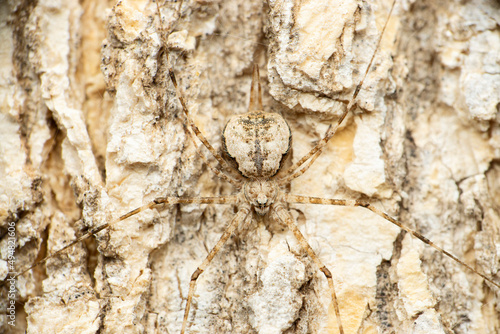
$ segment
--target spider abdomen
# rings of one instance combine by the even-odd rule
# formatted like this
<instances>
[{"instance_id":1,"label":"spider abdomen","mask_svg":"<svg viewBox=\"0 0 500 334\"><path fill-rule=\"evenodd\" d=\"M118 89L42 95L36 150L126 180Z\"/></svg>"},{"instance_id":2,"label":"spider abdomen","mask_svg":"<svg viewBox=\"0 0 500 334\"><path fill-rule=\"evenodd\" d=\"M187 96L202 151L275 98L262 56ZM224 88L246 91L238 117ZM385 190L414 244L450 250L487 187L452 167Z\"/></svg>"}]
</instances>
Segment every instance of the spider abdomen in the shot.
<instances>
[{"instance_id":1,"label":"spider abdomen","mask_svg":"<svg viewBox=\"0 0 500 334\"><path fill-rule=\"evenodd\" d=\"M231 158L235 160L241 173L248 178L266 178L271 177L277 173L285 156L288 152L290 148L291 134L290 128L282 116L276 113L268 113L261 111L254 111L241 115L233 116L228 122L224 130L222 139L224 148Z\"/></svg>"}]
</instances>

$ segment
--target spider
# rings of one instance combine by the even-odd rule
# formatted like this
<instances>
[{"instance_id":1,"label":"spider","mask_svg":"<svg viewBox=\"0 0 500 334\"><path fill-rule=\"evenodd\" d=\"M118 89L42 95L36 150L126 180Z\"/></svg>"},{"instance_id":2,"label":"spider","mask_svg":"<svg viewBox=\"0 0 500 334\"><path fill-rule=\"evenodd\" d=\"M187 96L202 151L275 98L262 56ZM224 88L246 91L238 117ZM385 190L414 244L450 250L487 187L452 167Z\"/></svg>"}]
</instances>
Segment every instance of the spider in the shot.
<instances>
[{"instance_id":1,"label":"spider","mask_svg":"<svg viewBox=\"0 0 500 334\"><path fill-rule=\"evenodd\" d=\"M290 249L293 256L289 256L291 255L280 257L281 256L269 257L277 261L270 261L265 268L264 272L257 274L254 278L257 282L261 281L262 286L259 291L259 286L252 286L248 292L248 295L254 298L249 298L249 302L243 306L248 309L252 309L254 312L257 307L251 305L257 305L262 302L266 300L262 292L265 291L271 291L269 290L265 290L269 287L265 285L267 274L266 270L270 268L271 274L270 275L272 278L274 269L274 275L276 275L277 270L274 268L279 265L290 270L291 273L297 272L296 276L300 278L298 282L294 282L290 277L286 277L290 282L290 284L298 285L298 287L302 287L311 294L316 294L321 295L316 298L324 301L325 298L324 295L327 295L328 302L325 303L328 305L332 305L332 309L329 310L330 318L332 319L336 319L335 313L340 313L340 317L342 320L342 309L343 305L348 304L353 295L346 295L343 301L338 303L341 309L340 312L333 311L335 303L335 297L330 293L334 290L332 286L334 281L331 279L329 279L329 271L321 265L322 259L321 252L318 257L314 255L312 249L308 247L305 243L304 239L298 234L301 229L294 228L295 221L293 224L286 208L279 203L279 201L275 201L272 212L266 214L271 215L274 213L276 216L278 213L284 215L281 217L274 217L278 222L278 224L271 225L269 228L272 232L272 238L268 236L269 232L268 232L259 225L255 228L261 235L260 237L265 240L267 236L272 242L276 243L280 238L280 233L286 237L282 238L281 243L278 242L278 249L285 247ZM105 259L107 263L106 275L110 275L111 281L106 288L112 293L110 298L120 299L120 296L122 296L123 291L120 291L120 282L119 282L121 275L116 275L114 279L112 274L120 274L128 269L127 266L128 265L127 261L132 261L130 260L124 261L126 265L123 267L126 269L117 269L119 260L113 259L112 255L113 251L104 249ZM243 226L243 216L245 212L245 201L236 197L232 197L231 195L227 195L221 197L217 199L212 198L204 200L196 199L186 199L185 202L194 204L207 203L234 203L234 201L238 200L242 202L240 209L244 211L237 211L236 215L233 221L232 228L236 228L236 223L240 222ZM206 314L224 312L223 310L211 310L210 306L204 305L200 303L197 307L197 310L195 310L190 313L189 307L185 307L182 313L184 314L182 325L184 330L194 321L200 317L197 313L206 312ZM255 69L254 73L254 77L253 92L249 109L252 110L257 110L264 109L260 106L262 105L261 100L259 93L260 89L258 84L255 84L259 81L257 72ZM143 209L134 210L119 219L119 221L126 219L128 217L132 218L131 216L136 213L139 214L135 217L140 221L147 221L152 219L159 220L156 213L149 213L144 207L140 207ZM233 241L233 245L232 248L242 248L244 249L246 245L244 239L245 237L249 237L247 242L251 243L255 237L250 227L246 230L240 231L239 235L241 240ZM135 161L135 165L146 164L149 162L144 160L148 158L146 153L144 156L147 158L142 157L138 154L135 156L129 157L128 158L126 154L134 155L134 152L120 152L112 151L112 152L126 161ZM145 282L151 279L151 274L146 269L144 272L134 273L130 277L136 277L133 286L137 289L142 291L140 287L143 287ZM320 278L314 276L315 284L319 285L320 288L307 286L307 282L309 282L313 277L312 273L316 271L317 267L320 267L327 278L328 286L323 286L324 284L320 282ZM283 195L288 202L310 203L313 202L322 202L319 200L315 200L297 197L288 194L288 190ZM287 180L287 171L294 171L294 165L290 166L285 165L282 169L283 172L278 173L276 178L283 177L282 181L284 185L288 181L292 181L290 176L290 180ZM265 318L261 318L260 319L258 315L254 315L252 320L256 327L260 328L261 331L265 331L266 327L263 326L268 325ZM180 289L183 299L189 299L194 297L194 302L196 302L196 296L194 292L194 284L192 282L190 290L187 295L184 295L185 291L183 291L184 287L181 287ZM205 219L209 221L216 220L226 220L228 215L232 214L225 213L223 217L220 213L217 213L211 217L205 217ZM292 211L292 214L294 214L297 221L301 222L299 221L305 216L309 221L310 216L302 213L301 209L294 209L297 211ZM214 244L213 237L207 237L207 241L204 241L210 245L206 246L207 250L207 253L209 253L210 249ZM154 230L157 233L161 235L170 233L170 231L165 232L160 229L166 227L156 227L159 225L155 225ZM366 202L362 200L358 202L353 202L353 200L349 200L349 203L337 202L337 204L349 204L347 203L356 204L362 204L362 206L367 206ZM223 171L227 169L222 168L218 166L210 169L215 173L221 176L221 170ZM338 268L332 269L334 268L330 268L331 272L335 272L338 277L342 277L343 270ZM147 191L153 196L151 197L157 197L156 192L155 186L151 186ZM132 290L124 294L132 297L140 296L140 293ZM330 327L332 328L338 328L340 331L341 325L340 326L341 321L337 319L332 321L336 323ZM272 313L273 309L269 309L268 312L270 316L271 321L274 319L279 319L277 315ZM256 207L248 209L246 209L252 211L253 221L258 220L260 216L258 213L254 214L252 210ZM286 301L291 300L300 306L300 303L296 302L297 297L291 294ZM235 277L236 280L242 278L233 272L237 271L233 269L230 273L231 273L230 277ZM280 231L282 225L287 227L291 229L291 236L290 231L286 232ZM217 255L220 259L225 257L230 256L231 252L229 252L222 254ZM228 237L231 233L231 229L224 231L223 238ZM211 284L204 283L207 285L201 288L199 286L197 291L204 291L206 287L211 287ZM136 234L139 233L135 231L127 238L133 239L137 238ZM266 208L265 204L262 208L257 208L256 212L257 211L261 210L261 213L266 213ZM320 309L317 305L308 305L308 308L317 310ZM186 238L187 234L184 230L180 235L179 239ZM213 273L209 272L202 275L201 277L209 276L206 279L210 280L211 274ZM176 96L180 98L185 94L177 90ZM208 269L217 270L218 264L208 267ZM127 193L119 195L126 196L137 196L133 193ZM191 108L192 107L184 106L183 105L185 113L187 109L190 109L189 113L193 112ZM138 254L137 256L147 260L147 256L143 254ZM121 228L129 229L131 225L123 224ZM253 264L246 261L245 266L252 268ZM302 255L306 254L310 257L309 260L305 259L302 259ZM378 213L383 215L379 210L372 206L369 207L374 210ZM119 229L118 225L114 224L115 221L111 220L113 223L113 229ZM115 314L119 313L116 308L110 307L110 308ZM158 174L154 171L149 171L150 175L157 176ZM89 235L97 233L96 228L90 231ZM138 309L141 309L141 304L142 303L138 302L135 304ZM157 315L157 319L161 319L164 315L160 313ZM175 202L177 201L182 202L182 200L176 199L171 199L175 197L173 197L169 200ZM184 208L183 214L189 215L189 211ZM300 261L296 262L297 258L298 258L305 262L301 266ZM170 74L172 80L175 82L175 74ZM194 241L188 239L184 244L189 244ZM117 196L118 191L111 191L113 194L113 196ZM324 241L322 240L317 241L320 245L324 245ZM202 269L206 269L206 262L201 265ZM185 281L184 277L178 279L181 283ZM226 163L221 160L219 162L223 167ZM101 242L106 241L104 237L99 237ZM243 286L242 284L238 285L238 282L234 282L234 286ZM305 312L301 309L295 311L296 313ZM101 225L102 229L106 229L108 225ZM224 318L224 315L218 314L217 313L217 317ZM125 248L128 246L122 244L118 247ZM247 222L246 220L246 225L249 225L251 220L249 218ZM109 243L111 245L117 241L110 240ZM196 271L193 277L194 279L199 272L200 271ZM219 282L214 282L220 286L225 284ZM346 249L338 250L337 251L342 254L342 251L346 251ZM354 105L354 99L351 99L351 105ZM321 209L324 215L327 209L322 209ZM190 219L187 218L183 218L182 221L183 222ZM300 241L294 243L294 237ZM251 268L247 268L247 272L252 272ZM338 123L341 124L342 117L340 117ZM283 293L281 298L286 298L283 296L289 296ZM225 314L225 318L232 317L233 315L229 316ZM350 106L345 109L349 113ZM300 176L302 172L298 172L296 176ZM350 246L338 246L344 248L348 248ZM129 251L126 249L121 251L127 253ZM156 265L151 263L152 266L161 266L161 264ZM293 154L295 155L298 150L294 150ZM339 281L342 282L342 279L337 279L335 282ZM218 156L218 152L215 152L214 156ZM178 195L182 195L182 191L179 191ZM153 317L152 313L149 313L148 316ZM116 322L121 321L118 316ZM265 187L269 185L268 183L264 183ZM187 187L188 182L186 182L184 187ZM219 247L216 246L215 250L219 250ZM359 125L360 127L363 125L360 121ZM238 174L233 173L232 176L233 177ZM330 201L328 204L336 204ZM159 118L164 117L164 115L160 115ZM226 137L230 137L233 135L226 135ZM75 297L68 297L70 300ZM167 75L163 79L168 79ZM299 164L295 161L294 160L295 165ZM109 246L110 250L114 247ZM190 319L186 318L189 314ZM294 208L300 208L298 205ZM282 220L280 225L279 223L280 219ZM151 235L151 229L148 234ZM163 253L161 250L158 254ZM203 255L198 257L204 258ZM188 101L191 99L187 98L186 100ZM165 115L169 115L166 111ZM87 202L91 202L90 198ZM390 219L389 217L385 217L386 219ZM334 263L336 261L328 261ZM297 132L293 131L294 135ZM207 160L211 159L208 156ZM230 300L230 295L227 299ZM210 160L207 165L211 163ZM222 188L223 192L226 190ZM337 290L339 287L337 283ZM182 128L181 131L177 131L182 133ZM127 298L121 297L126 300ZM133 85L133 82L129 83ZM171 100L174 100L173 96ZM186 102L182 103L186 105ZM159 144L165 144L160 142ZM137 168L141 168L138 165ZM108 220L107 216L105 220ZM305 227L302 225L302 229ZM315 247L316 251L318 247ZM224 249L220 250L224 252ZM308 263L311 261L312 259L312 263ZM158 277L154 279L160 279ZM297 327L301 327L298 324ZM306 161L306 166L308 166ZM217 239L219 236L217 234ZM168 253L172 255L169 251ZM343 255L338 255L340 257ZM154 91L151 93L154 94ZM294 289L297 290L297 287ZM342 290L342 287L339 288ZM155 206L158 204L154 204ZM144 231L140 231L141 233ZM131 252L133 253L133 249ZM142 260L143 262L146 260ZM165 316L169 316L168 314ZM299 277L304 276L301 278ZM201 123L197 122L199 124ZM304 267L304 269L301 268ZM237 323L237 321L234 322Z\"/></svg>"}]
</instances>

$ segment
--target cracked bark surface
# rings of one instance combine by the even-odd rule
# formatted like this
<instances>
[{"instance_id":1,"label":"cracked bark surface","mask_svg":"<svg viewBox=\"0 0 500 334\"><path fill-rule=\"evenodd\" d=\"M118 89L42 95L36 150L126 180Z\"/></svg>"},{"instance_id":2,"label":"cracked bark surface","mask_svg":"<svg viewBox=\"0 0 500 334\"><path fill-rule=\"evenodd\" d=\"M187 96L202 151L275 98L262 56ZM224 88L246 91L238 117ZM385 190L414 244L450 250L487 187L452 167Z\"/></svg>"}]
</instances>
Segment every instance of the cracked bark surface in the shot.
<instances>
[{"instance_id":1,"label":"cracked bark surface","mask_svg":"<svg viewBox=\"0 0 500 334\"><path fill-rule=\"evenodd\" d=\"M205 196L233 193L231 186L220 181L205 167L183 129L184 118L161 58L162 44L155 3L136 1L99 3L91 1L11 1L0 4L2 41L1 82L0 161L1 273L6 274L7 223L16 222L16 262L23 268L48 251L56 250L86 229L107 222L162 195ZM368 200L498 281L500 242L500 121L498 108L500 92L500 7L495 1L443 2L405 2L397 4L355 110L310 170L292 183L290 193L331 198L358 198ZM386 19L391 2L287 1L185 1L179 22L174 17L176 3L160 4L165 31L169 34L170 57L194 120L213 145L220 148L220 134L229 115L246 112L253 62L260 64L266 110L282 113L293 131L292 162L303 156L338 117L364 72ZM234 213L232 206L186 205L142 212L18 279L16 327L9 326L2 311L3 330L17 332L142 332L179 333L191 274L217 240ZM291 209L301 231L333 274L346 333L497 333L500 329L499 293L473 274L415 239L409 238L381 218L365 210L294 204ZM241 226L199 280L191 314L190 333L335 333L338 329L326 282L289 231L274 222L255 218Z\"/></svg>"}]
</instances>

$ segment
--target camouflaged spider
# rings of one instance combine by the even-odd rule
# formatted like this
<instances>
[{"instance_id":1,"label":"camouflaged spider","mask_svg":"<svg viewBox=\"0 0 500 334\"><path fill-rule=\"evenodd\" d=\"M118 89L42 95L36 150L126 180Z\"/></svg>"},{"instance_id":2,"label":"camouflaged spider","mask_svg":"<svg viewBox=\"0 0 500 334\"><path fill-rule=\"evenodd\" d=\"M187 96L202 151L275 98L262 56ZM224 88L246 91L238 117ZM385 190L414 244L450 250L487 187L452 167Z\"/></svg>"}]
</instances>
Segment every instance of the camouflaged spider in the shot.
<instances>
[{"instance_id":1,"label":"camouflaged spider","mask_svg":"<svg viewBox=\"0 0 500 334\"><path fill-rule=\"evenodd\" d=\"M359 83L349 104L337 122L308 154L288 168L280 170L281 163L290 148L291 131L283 118L278 114L263 112L258 67L254 67L249 112L243 115L235 116L228 122L223 134L224 140L223 144L228 154L237 162L239 173L243 175L239 178L237 173L226 173L231 167L212 146L190 118L188 109L180 90L173 70L169 68L169 75L175 87L189 126L188 133L195 140L190 131L193 131L198 140L207 148L222 167L221 169L212 166L203 155L206 165L219 177L235 186L240 192L233 196L188 198L172 197L161 197L120 217L116 220L93 229L64 248L50 255L35 265L41 263L80 241L138 213L161 205L186 204L237 204L238 211L219 240L202 263L192 275L183 318L182 333L187 330L189 312L195 292L196 281L241 222L249 215L266 215L286 226L291 230L303 248L326 277L330 286L332 303L336 313L339 331L343 332L341 317L335 293L332 275L313 250L297 227L286 207L286 203L318 204L346 206L362 206L379 215L472 270L485 279L498 286L488 278L437 246L418 233L409 229L370 204L362 201L318 198L290 195L281 189L304 173L320 155L326 144L333 136L345 117L354 107L356 98L364 81ZM370 70L371 63L367 68L366 73Z\"/></svg>"}]
</instances>

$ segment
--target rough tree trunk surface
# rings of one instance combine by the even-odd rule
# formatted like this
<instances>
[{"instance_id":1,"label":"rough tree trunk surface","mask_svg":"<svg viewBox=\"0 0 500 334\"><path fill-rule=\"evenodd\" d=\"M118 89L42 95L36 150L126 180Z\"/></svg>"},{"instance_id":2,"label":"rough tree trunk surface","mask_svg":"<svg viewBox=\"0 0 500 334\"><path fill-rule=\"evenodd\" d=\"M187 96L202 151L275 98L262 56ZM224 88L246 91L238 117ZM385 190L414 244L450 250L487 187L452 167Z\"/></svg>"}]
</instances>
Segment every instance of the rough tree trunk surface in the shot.
<instances>
[{"instance_id":1,"label":"rough tree trunk surface","mask_svg":"<svg viewBox=\"0 0 500 334\"><path fill-rule=\"evenodd\" d=\"M266 110L282 113L293 131L292 161L297 161L317 142L346 106L367 67L388 14L391 1L317 1L184 1L180 19L174 14L178 3L160 1L162 26L153 1L14 1L0 2L1 56L0 95L0 212L2 227L0 274L3 280L7 274L8 223L16 223L16 270L23 269L93 227L109 221L160 196L211 196L234 193L232 186L218 179L204 164L183 129L185 120L167 71L161 34L168 35L168 52L193 119L211 143L220 149L221 132L229 116L247 112L252 63L260 65ZM500 5L494 1L398 1L354 110L313 166L287 189L290 193L330 198L353 198L367 200L500 282L500 125ZM6 290L2 287L2 331L17 333L179 333L191 275L220 236L236 210L230 205L190 205L144 211L17 278L15 328L8 324ZM289 205L298 227L333 274L345 333L500 333L500 291L459 265L366 209L305 205ZM338 333L338 328L326 280L289 231L266 217L260 220L254 216L242 225L200 277L190 315L189 333Z\"/></svg>"}]
</instances>

